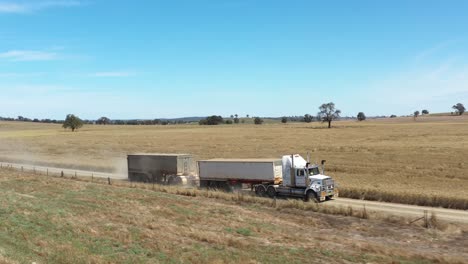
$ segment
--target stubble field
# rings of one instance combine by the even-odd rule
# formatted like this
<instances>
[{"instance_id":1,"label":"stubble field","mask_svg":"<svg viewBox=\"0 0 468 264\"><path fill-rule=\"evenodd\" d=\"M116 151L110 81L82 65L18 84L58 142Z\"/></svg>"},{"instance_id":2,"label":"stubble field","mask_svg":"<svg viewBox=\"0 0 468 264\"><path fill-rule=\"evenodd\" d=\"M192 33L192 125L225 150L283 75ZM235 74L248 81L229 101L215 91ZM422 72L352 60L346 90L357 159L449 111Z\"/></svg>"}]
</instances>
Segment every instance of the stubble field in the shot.
<instances>
[{"instance_id":1,"label":"stubble field","mask_svg":"<svg viewBox=\"0 0 468 264\"><path fill-rule=\"evenodd\" d=\"M0 177L0 263L175 263L465 263L467 258L468 233L465 226L449 225L442 229L426 229L417 224L408 225L398 221L387 221L375 219L373 214L369 219L320 213L305 209L296 209L293 205L307 205L302 202L279 202L278 207L269 206L271 200L264 198L256 198L252 201L242 200L236 195L217 192L190 190L172 187L159 186L154 190L149 186L130 187L129 183L110 185L103 183L43 176L2 169Z\"/></svg>"},{"instance_id":2,"label":"stubble field","mask_svg":"<svg viewBox=\"0 0 468 264\"><path fill-rule=\"evenodd\" d=\"M468 207L468 116L454 117L435 117L420 117L416 122L411 118L406 118L371 120L363 122L349 121L335 122L333 129L326 129L324 124L316 123L306 124L300 123L252 125L248 124L213 126L185 125L153 126L86 126L77 133L66 132L58 125L9 122L0 123L0 159L6 161L34 162L47 165L111 171L125 171L126 154L136 152L192 153L197 159L218 158L235 158L280 157L286 154L299 153L305 156L309 151L313 161L327 160L327 174L333 177L337 180L344 195L350 197L449 207L464 209Z\"/></svg>"}]
</instances>

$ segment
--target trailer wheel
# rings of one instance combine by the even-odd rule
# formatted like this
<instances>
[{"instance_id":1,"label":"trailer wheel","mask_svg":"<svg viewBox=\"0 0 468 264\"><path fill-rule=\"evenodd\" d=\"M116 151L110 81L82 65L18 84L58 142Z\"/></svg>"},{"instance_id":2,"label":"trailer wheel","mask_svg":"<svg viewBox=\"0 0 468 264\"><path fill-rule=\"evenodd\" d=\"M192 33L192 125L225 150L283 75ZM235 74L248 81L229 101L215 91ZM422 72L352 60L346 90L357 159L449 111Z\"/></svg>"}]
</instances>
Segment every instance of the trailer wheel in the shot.
<instances>
[{"instance_id":1,"label":"trailer wheel","mask_svg":"<svg viewBox=\"0 0 468 264\"><path fill-rule=\"evenodd\" d=\"M260 185L257 186L255 190L256 195L262 197L266 196L266 190L265 186L260 184Z\"/></svg>"},{"instance_id":2,"label":"trailer wheel","mask_svg":"<svg viewBox=\"0 0 468 264\"><path fill-rule=\"evenodd\" d=\"M306 194L305 199L304 199L306 202L313 201L313 202L318 203L319 201L315 192L311 190L309 190Z\"/></svg>"},{"instance_id":3,"label":"trailer wheel","mask_svg":"<svg viewBox=\"0 0 468 264\"><path fill-rule=\"evenodd\" d=\"M268 197L273 198L277 195L276 190L273 186L270 186L268 187L266 192L267 192Z\"/></svg>"}]
</instances>

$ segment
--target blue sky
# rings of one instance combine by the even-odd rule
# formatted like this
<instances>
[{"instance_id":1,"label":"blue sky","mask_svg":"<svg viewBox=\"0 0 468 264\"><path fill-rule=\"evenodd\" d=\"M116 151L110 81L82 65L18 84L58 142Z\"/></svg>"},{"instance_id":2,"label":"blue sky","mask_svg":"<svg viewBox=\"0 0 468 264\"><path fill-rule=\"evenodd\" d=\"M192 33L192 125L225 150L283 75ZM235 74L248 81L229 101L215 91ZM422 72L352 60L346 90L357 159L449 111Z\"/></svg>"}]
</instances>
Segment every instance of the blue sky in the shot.
<instances>
[{"instance_id":1,"label":"blue sky","mask_svg":"<svg viewBox=\"0 0 468 264\"><path fill-rule=\"evenodd\" d=\"M333 101L344 115L354 116L361 110L368 115L409 114L416 110L427 109L431 112L448 112L455 103L468 103L468 1L344 1L211 0L129 1L77 0L0 0L0 116L18 116L63 119L67 113L74 113L83 118L92 119L102 116L113 118L152 118L235 114L257 116L272 116L316 114L320 103Z\"/></svg>"}]
</instances>

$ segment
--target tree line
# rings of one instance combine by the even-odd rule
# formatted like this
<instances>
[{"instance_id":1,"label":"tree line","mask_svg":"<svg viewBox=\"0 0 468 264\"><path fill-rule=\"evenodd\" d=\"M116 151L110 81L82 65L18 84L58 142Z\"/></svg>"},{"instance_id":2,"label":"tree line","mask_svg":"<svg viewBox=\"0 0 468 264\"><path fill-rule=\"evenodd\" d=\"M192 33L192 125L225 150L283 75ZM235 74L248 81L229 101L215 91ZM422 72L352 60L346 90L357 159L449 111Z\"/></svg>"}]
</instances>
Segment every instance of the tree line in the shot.
<instances>
[{"instance_id":1,"label":"tree line","mask_svg":"<svg viewBox=\"0 0 468 264\"><path fill-rule=\"evenodd\" d=\"M106 116L93 121L89 120L83 120L72 114L66 116L65 120L43 119L32 119L21 116L14 118L8 118L0 117L0 120L7 121L13 121L45 123L53 123L62 124L63 128L75 131L86 124L109 125L157 125L180 124L192 123L195 121L189 121L181 119L177 120L162 120L158 119L148 120L112 120ZM319 111L315 117L310 114L305 114L304 116L282 117L280 119L282 123L293 122L304 122L309 123L315 121L323 122L328 124L328 128L330 128L333 121L340 118L341 110L336 109L334 102L326 103L319 106ZM198 125L208 125L231 124L245 123L245 119L241 119L238 114L230 115L230 119L225 119L221 116L217 115L213 115L199 120ZM466 110L462 103L458 103L452 106L456 115L463 115ZM264 119L257 117L253 117L253 124L260 125L264 123ZM358 121L362 121L366 120L366 116L364 112L359 112L356 118ZM421 114L418 110L413 113L415 119ZM428 110L425 109L420 112L424 115L429 114ZM246 115L246 119L250 119L250 115ZM391 115L390 118L396 117L396 115Z\"/></svg>"}]
</instances>

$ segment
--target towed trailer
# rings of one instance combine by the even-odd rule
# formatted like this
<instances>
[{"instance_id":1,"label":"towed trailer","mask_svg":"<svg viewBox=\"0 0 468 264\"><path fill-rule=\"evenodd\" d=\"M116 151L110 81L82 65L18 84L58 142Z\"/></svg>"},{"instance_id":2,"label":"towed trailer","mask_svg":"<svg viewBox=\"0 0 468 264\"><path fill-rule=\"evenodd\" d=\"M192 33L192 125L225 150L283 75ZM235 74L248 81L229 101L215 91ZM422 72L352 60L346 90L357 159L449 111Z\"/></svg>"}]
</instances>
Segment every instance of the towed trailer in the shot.
<instances>
[{"instance_id":1,"label":"towed trailer","mask_svg":"<svg viewBox=\"0 0 468 264\"><path fill-rule=\"evenodd\" d=\"M187 154L176 154L154 153L137 153L127 155L128 169L128 177L130 181L137 182L155 183L162 184L189 184L194 185L198 178L194 174L195 170L195 164L193 155Z\"/></svg>"},{"instance_id":2,"label":"towed trailer","mask_svg":"<svg viewBox=\"0 0 468 264\"><path fill-rule=\"evenodd\" d=\"M280 159L211 159L198 161L198 165L201 188L210 188L223 189L229 191L242 188L242 184L248 184L252 185L266 183L274 183L279 184L282 179L282 164Z\"/></svg>"}]
</instances>

